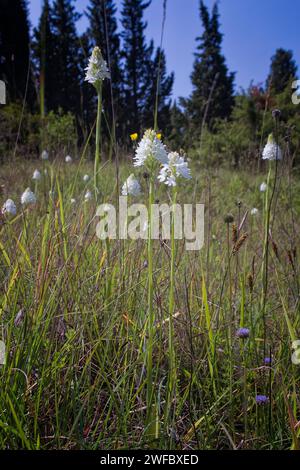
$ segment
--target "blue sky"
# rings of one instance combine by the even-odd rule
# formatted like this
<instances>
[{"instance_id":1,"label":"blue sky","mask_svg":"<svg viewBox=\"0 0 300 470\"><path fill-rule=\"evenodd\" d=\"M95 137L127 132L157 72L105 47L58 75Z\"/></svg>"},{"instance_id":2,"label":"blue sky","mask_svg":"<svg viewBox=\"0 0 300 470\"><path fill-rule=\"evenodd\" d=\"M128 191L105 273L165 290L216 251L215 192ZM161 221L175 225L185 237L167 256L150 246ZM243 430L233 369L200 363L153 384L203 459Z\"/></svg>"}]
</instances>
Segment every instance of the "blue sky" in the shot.
<instances>
[{"instance_id":1,"label":"blue sky","mask_svg":"<svg viewBox=\"0 0 300 470\"><path fill-rule=\"evenodd\" d=\"M236 87L247 88L253 79L255 83L264 82L268 73L271 58L276 48L281 47L293 50L297 65L300 65L299 31L300 27L300 0L219 0L221 30L224 34L223 49L229 69L236 72ZM190 76L192 69L196 44L195 38L201 34L202 30L199 14L199 0L168 0L166 26L164 40L164 46L167 56L168 71L175 71L174 97L190 95L191 87ZM160 41L162 10L163 0L154 0L144 15L148 23L147 38L153 38L157 47ZM32 25L36 25L41 9L42 0L29 0L30 17ZM76 0L77 11L83 12L89 2L85 0ZM88 24L84 15L78 23L78 31L83 32ZM215 0L204 0L210 9ZM115 0L120 12L122 0Z\"/></svg>"}]
</instances>

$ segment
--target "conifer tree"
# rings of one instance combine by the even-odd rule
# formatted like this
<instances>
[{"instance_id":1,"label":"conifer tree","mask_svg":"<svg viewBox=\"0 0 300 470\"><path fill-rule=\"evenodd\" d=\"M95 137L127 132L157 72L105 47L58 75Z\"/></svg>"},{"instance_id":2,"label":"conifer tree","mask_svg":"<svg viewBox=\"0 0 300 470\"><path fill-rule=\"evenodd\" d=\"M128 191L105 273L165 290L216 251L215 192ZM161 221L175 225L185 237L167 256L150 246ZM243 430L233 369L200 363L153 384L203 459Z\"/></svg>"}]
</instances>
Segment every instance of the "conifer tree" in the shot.
<instances>
[{"instance_id":1,"label":"conifer tree","mask_svg":"<svg viewBox=\"0 0 300 470\"><path fill-rule=\"evenodd\" d=\"M40 90L40 104L42 117L44 117L46 111L54 108L53 100L56 92L56 81L57 69L55 61L54 37L52 30L53 27L51 14L49 0L44 0L41 15L39 22L38 27L34 29L33 38L33 51L35 62L36 72L38 79Z\"/></svg>"},{"instance_id":2,"label":"conifer tree","mask_svg":"<svg viewBox=\"0 0 300 470\"><path fill-rule=\"evenodd\" d=\"M27 103L33 105L35 97L30 61L30 44L29 25L27 8L27 4L25 0L0 0L0 79L6 82L8 99L15 101L23 99L26 92Z\"/></svg>"},{"instance_id":3,"label":"conifer tree","mask_svg":"<svg viewBox=\"0 0 300 470\"><path fill-rule=\"evenodd\" d=\"M186 131L188 124L188 119L181 107L175 100L170 111L170 119L167 128L166 132L167 132L168 143L171 149L175 150L188 145L188 142L186 142Z\"/></svg>"},{"instance_id":4,"label":"conifer tree","mask_svg":"<svg viewBox=\"0 0 300 470\"><path fill-rule=\"evenodd\" d=\"M204 30L201 37L197 38L198 44L194 68L191 76L193 87L193 91L191 97L186 102L187 107L194 127L198 129L203 123L203 119L210 129L216 120L227 118L230 116L234 102L233 94L234 82L234 74L228 72L224 57L221 52L222 39L222 35L220 31L219 16L217 3L214 4L211 15L202 0L200 1L200 14Z\"/></svg>"},{"instance_id":5,"label":"conifer tree","mask_svg":"<svg viewBox=\"0 0 300 470\"><path fill-rule=\"evenodd\" d=\"M292 51L280 48L276 50L275 55L271 59L271 63L270 72L269 76L267 80L267 88L271 87L270 88L273 93L276 94L282 93L290 82L296 78L297 71L297 67L294 59Z\"/></svg>"},{"instance_id":6,"label":"conifer tree","mask_svg":"<svg viewBox=\"0 0 300 470\"><path fill-rule=\"evenodd\" d=\"M154 115L157 101L158 129L159 129L165 132L170 120L171 108L171 97L174 80L174 73L167 75L166 57L164 51L158 48L155 55L154 59L151 63L149 72L152 79L150 87L147 93L146 102L143 114L143 125L146 127L153 127Z\"/></svg>"},{"instance_id":7,"label":"conifer tree","mask_svg":"<svg viewBox=\"0 0 300 470\"><path fill-rule=\"evenodd\" d=\"M55 92L53 98L53 106L55 110L61 108L65 111L70 111L74 113L80 113L81 85L84 78L80 70L80 44L76 30L76 22L80 16L75 10L72 0L55 0L51 9L53 25L54 52L55 68Z\"/></svg>"},{"instance_id":8,"label":"conifer tree","mask_svg":"<svg viewBox=\"0 0 300 470\"><path fill-rule=\"evenodd\" d=\"M126 102L126 120L128 132L132 132L140 130L142 126L143 114L147 101L147 95L155 78L151 74L153 69L152 58L154 48L153 41L148 44L146 43L145 32L147 24L143 19L144 12L151 2L151 0L147 1L139 0L123 0L122 19L123 33L122 31L123 45L124 69L124 83Z\"/></svg>"}]
</instances>

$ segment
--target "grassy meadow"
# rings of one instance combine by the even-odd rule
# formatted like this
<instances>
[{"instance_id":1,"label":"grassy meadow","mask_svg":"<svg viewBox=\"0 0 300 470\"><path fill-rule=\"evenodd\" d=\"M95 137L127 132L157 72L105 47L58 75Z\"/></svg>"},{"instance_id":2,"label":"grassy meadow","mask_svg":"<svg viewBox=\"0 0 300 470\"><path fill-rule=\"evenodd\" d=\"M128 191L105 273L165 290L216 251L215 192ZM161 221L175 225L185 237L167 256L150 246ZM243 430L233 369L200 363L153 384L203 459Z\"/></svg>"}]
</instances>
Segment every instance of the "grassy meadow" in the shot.
<instances>
[{"instance_id":1,"label":"grassy meadow","mask_svg":"<svg viewBox=\"0 0 300 470\"><path fill-rule=\"evenodd\" d=\"M261 182L267 181L268 166L260 170L205 169L194 160L190 163L193 178L178 186L178 203L205 203L205 242L201 251L185 251L184 241L176 241L172 250L170 240L153 240L153 325L149 339L149 248L145 240L99 240L96 235L96 202L93 190L93 163L82 157L68 163L57 158L45 162L16 160L1 166L1 206L8 197L17 203L17 216L0 216L1 338L6 345L6 363L0 366L0 445L1 449L269 449L300 449L299 402L300 365L292 363L292 343L299 337L299 249L300 181L285 161L279 162L275 190L273 195L274 171L272 167L267 192L260 191ZM98 202L116 203L119 191L114 163L100 161ZM28 185L36 193L37 203L22 208L19 198ZM167 186L155 184L154 198L161 203L170 201L171 196ZM120 185L133 171L129 156L119 167ZM133 201L147 204L149 182L139 170L143 194ZM31 176L37 167L43 177L34 183ZM170 288L174 292L173 315L169 311ZM239 333L241 327L249 330L243 339ZM172 278L170 267L172 253L175 267ZM92 194L91 200L84 200L88 189ZM85 173L91 177L89 181L82 180Z\"/></svg>"}]
</instances>

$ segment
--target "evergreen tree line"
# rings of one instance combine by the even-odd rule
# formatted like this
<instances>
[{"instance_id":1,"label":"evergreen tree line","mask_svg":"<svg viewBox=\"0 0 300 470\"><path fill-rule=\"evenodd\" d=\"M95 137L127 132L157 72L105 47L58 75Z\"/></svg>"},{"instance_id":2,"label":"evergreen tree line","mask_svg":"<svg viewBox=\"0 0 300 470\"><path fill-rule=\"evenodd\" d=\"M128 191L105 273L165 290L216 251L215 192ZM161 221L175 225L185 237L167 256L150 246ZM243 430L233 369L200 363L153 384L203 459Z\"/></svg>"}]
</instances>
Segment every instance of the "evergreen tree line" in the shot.
<instances>
[{"instance_id":1,"label":"evergreen tree line","mask_svg":"<svg viewBox=\"0 0 300 470\"><path fill-rule=\"evenodd\" d=\"M120 29L117 20L116 0L90 0L85 14L88 19L88 28L82 35L78 35L76 24L81 17L75 8L74 0L44 0L40 20L31 37L28 18L28 6L26 0L0 0L0 78L7 83L8 95L11 102L22 101L26 95L27 106L34 112L40 112L43 119L49 112L72 113L76 118L77 126L85 137L92 127L96 111L95 93L92 87L84 81L85 68L93 47L99 45L111 71L111 80L104 81L103 98L105 116L102 126L108 141L114 121L117 138L122 142L128 142L129 134L153 126L158 74L160 78L158 90L158 126L169 139L170 144L189 146L193 142L205 149L211 136L222 132L223 127L242 121L240 108L244 109L247 126L252 129L252 138L256 139L263 106L277 105L276 97L283 95L298 72L291 50L278 49L272 58L270 72L263 87L250 86L248 91L235 93L234 86L235 74L229 71L222 50L222 38L217 1L210 12L203 0L199 0L202 34L196 39L197 46L191 79L193 87L191 95L172 103L173 73L168 74L165 53L154 45L153 41L148 42L145 35L147 24L144 19L145 10L149 7L151 0L123 0L121 8Z\"/></svg>"},{"instance_id":2,"label":"evergreen tree line","mask_svg":"<svg viewBox=\"0 0 300 470\"><path fill-rule=\"evenodd\" d=\"M118 27L115 0L90 0L86 13L88 20L88 27L85 33L79 36L77 32L76 24L81 15L75 11L75 0L44 0L38 26L34 30L31 39L29 35L28 8L25 0L0 0L1 10L0 44L2 60L0 66L0 74L7 83L9 98L13 101L23 99L26 91L26 100L31 109L37 109L39 104L42 116L52 111L72 112L76 117L79 125L91 127L94 119L96 108L94 89L84 79L88 58L94 46L99 45L110 69L112 80L104 82L103 97L103 105L105 112L104 129L108 134L112 126L113 110L119 138L142 128L153 126L158 70L160 63L160 80L158 105L159 125L164 128L170 119L171 97L174 78L174 73L168 74L165 53L159 48L155 48L153 41L147 42L145 34L147 24L144 20L144 12L151 2L139 0L123 0L121 14L121 32ZM19 24L15 23L12 31L11 25L16 19ZM26 77L28 81L26 88Z\"/></svg>"}]
</instances>

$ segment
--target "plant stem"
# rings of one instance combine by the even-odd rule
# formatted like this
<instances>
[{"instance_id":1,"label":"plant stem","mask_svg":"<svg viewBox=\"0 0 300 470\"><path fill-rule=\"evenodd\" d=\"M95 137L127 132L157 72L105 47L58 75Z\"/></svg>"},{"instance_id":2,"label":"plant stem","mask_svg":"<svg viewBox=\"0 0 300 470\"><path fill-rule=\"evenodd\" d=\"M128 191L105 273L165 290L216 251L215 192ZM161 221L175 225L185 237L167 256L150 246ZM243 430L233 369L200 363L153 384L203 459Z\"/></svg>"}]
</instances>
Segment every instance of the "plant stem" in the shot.
<instances>
[{"instance_id":1,"label":"plant stem","mask_svg":"<svg viewBox=\"0 0 300 470\"><path fill-rule=\"evenodd\" d=\"M231 323L233 320L233 314L232 295L232 285L231 266L231 254L230 241L230 237L229 224L227 224L227 249L228 269L228 279L229 299L230 305L231 319Z\"/></svg>"},{"instance_id":2,"label":"plant stem","mask_svg":"<svg viewBox=\"0 0 300 470\"><path fill-rule=\"evenodd\" d=\"M271 216L272 205L276 189L278 169L278 155L276 155L275 168L274 181L270 198L269 202L268 200L269 188L271 176L271 165L270 165L267 183L267 187L265 209L266 214L265 225L265 236L264 240L263 261L263 269L262 273L263 279L262 304L262 313L264 332L264 357L266 354L266 344L267 340L266 321L266 307L268 288L268 273L269 251L269 235ZM278 142L278 131L276 137L276 142ZM277 120L276 122L276 130L277 132Z\"/></svg>"},{"instance_id":3,"label":"plant stem","mask_svg":"<svg viewBox=\"0 0 300 470\"><path fill-rule=\"evenodd\" d=\"M171 235L171 255L170 278L169 307L169 369L168 390L167 407L166 411L167 417L171 406L173 399L176 381L176 368L175 361L174 338L174 325L173 321L174 309L174 302L175 280L175 210L176 206L177 192L176 187L173 187L172 204L172 212Z\"/></svg>"},{"instance_id":4,"label":"plant stem","mask_svg":"<svg viewBox=\"0 0 300 470\"><path fill-rule=\"evenodd\" d=\"M262 313L264 336L264 357L266 350L266 322L265 313L267 293L268 283L268 275L267 277L268 269L268 262L269 240L270 213L271 206L269 204L269 187L271 175L271 167L270 165L267 181L267 189L266 193L264 209L265 217L264 223L265 227L264 241L263 252L262 280L263 287L262 290L262 299L261 303L262 307Z\"/></svg>"},{"instance_id":5,"label":"plant stem","mask_svg":"<svg viewBox=\"0 0 300 470\"><path fill-rule=\"evenodd\" d=\"M99 169L101 161L100 145L101 135L101 128L102 106L102 82L99 86L98 95L97 117L96 128L96 144L95 151L94 174L94 186L95 196L96 200L97 200L99 192Z\"/></svg>"},{"instance_id":6,"label":"plant stem","mask_svg":"<svg viewBox=\"0 0 300 470\"><path fill-rule=\"evenodd\" d=\"M149 216L148 225L148 334L147 357L147 422L149 426L152 414L153 387L152 380L152 370L153 338L154 333L153 329L154 325L153 293L153 244L151 235L153 214L152 209L154 194L154 186L153 177L151 174L149 181L149 195L148 218Z\"/></svg>"}]
</instances>

